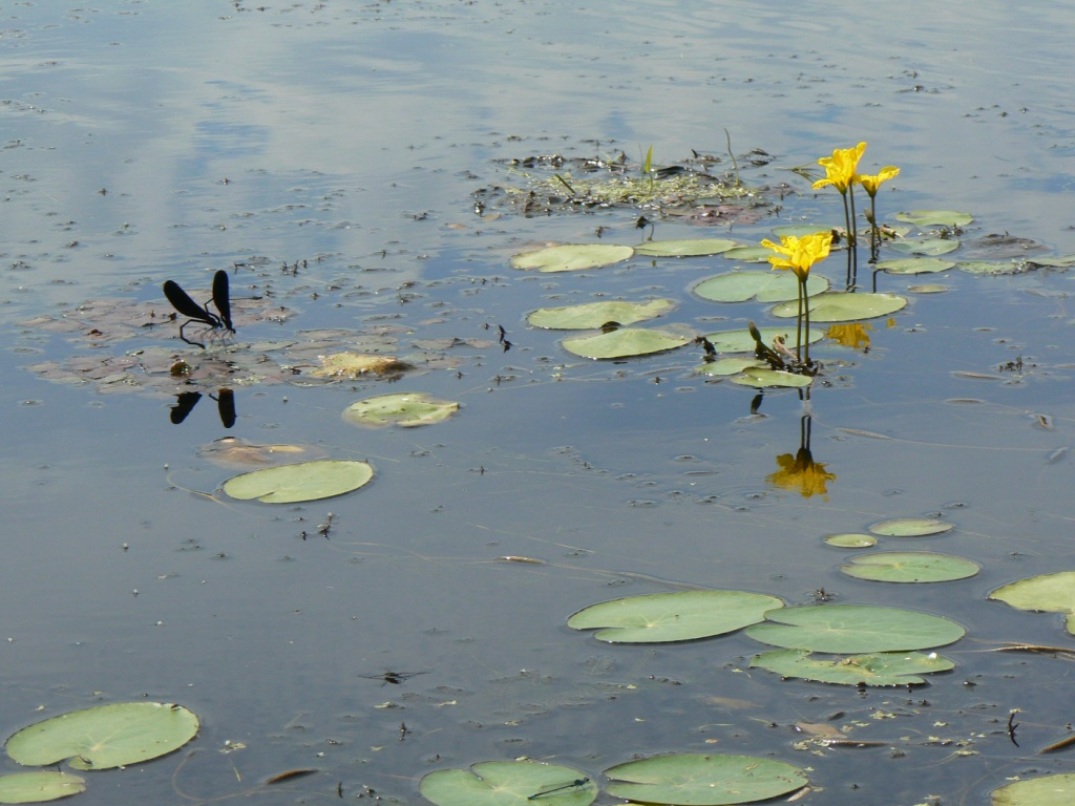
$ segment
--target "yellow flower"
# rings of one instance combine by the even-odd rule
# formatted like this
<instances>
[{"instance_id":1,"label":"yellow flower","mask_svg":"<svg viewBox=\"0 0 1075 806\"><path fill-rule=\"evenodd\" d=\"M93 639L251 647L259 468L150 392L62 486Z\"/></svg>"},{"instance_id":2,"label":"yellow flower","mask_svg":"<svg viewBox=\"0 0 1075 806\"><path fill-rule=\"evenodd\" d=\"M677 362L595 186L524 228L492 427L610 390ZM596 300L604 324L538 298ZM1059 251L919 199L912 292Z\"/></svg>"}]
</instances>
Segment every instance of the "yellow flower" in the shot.
<instances>
[{"instance_id":1,"label":"yellow flower","mask_svg":"<svg viewBox=\"0 0 1075 806\"><path fill-rule=\"evenodd\" d=\"M858 180L872 199L875 196L879 187L882 183L899 175L900 169L894 166L885 166L875 175L859 175Z\"/></svg>"},{"instance_id":2,"label":"yellow flower","mask_svg":"<svg viewBox=\"0 0 1075 806\"><path fill-rule=\"evenodd\" d=\"M800 448L794 458L790 453L775 457L780 469L767 477L769 483L782 488L798 492L806 499L816 494L827 495L827 483L836 479L836 474L827 471L825 465L814 462L810 449Z\"/></svg>"},{"instance_id":3,"label":"yellow flower","mask_svg":"<svg viewBox=\"0 0 1075 806\"><path fill-rule=\"evenodd\" d=\"M855 148L835 149L831 157L821 157L817 163L826 169L826 178L818 180L813 183L813 188L818 189L832 185L844 195L859 177L857 170L858 163L867 146L867 142L860 142Z\"/></svg>"},{"instance_id":4,"label":"yellow flower","mask_svg":"<svg viewBox=\"0 0 1075 806\"><path fill-rule=\"evenodd\" d=\"M800 237L792 236L781 236L781 241L779 245L767 239L761 241L761 245L778 253L768 258L774 269L791 269L801 281L805 281L812 266L829 255L833 236L831 232L819 232Z\"/></svg>"}]
</instances>

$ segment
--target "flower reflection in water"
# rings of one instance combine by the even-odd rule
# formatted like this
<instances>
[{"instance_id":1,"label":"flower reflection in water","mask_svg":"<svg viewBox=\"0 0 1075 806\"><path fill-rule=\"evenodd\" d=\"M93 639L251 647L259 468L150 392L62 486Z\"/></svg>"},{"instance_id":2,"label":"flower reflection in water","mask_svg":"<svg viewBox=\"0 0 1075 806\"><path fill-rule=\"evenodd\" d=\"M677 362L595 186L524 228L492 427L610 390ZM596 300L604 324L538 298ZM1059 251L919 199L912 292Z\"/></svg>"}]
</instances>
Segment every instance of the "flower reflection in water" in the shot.
<instances>
[{"instance_id":1,"label":"flower reflection in water","mask_svg":"<svg viewBox=\"0 0 1075 806\"><path fill-rule=\"evenodd\" d=\"M811 418L808 414L801 418L801 445L795 455L785 454L775 457L780 470L767 476L767 482L777 487L798 492L806 499L816 494L826 496L828 492L827 487L828 482L837 480L836 474L828 471L825 465L814 461L810 448Z\"/></svg>"}]
</instances>

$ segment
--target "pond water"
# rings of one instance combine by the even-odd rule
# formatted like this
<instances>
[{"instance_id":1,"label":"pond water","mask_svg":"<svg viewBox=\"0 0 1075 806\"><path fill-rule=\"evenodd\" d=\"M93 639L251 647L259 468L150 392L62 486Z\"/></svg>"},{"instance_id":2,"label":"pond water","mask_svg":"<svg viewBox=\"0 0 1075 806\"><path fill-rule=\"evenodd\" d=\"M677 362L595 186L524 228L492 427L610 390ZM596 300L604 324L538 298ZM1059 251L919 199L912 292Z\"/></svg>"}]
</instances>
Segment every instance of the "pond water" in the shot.
<instances>
[{"instance_id":1,"label":"pond water","mask_svg":"<svg viewBox=\"0 0 1075 806\"><path fill-rule=\"evenodd\" d=\"M896 12L857 2L564 2L151 2L65 3L8 3L0 27L0 210L3 442L0 727L7 734L42 717L99 703L145 698L186 704L203 719L195 751L91 778L83 803L206 800L239 793L286 769L317 768L318 775L255 791L260 801L295 802L324 797L418 804L420 776L436 769L525 757L572 765L592 777L632 757L682 751L769 755L810 769L812 803L979 803L1012 777L1071 771L1070 755L1037 752L1069 734L1070 657L992 652L1003 641L1072 647L1060 616L1018 612L986 597L1005 582L1071 567L1073 433L1071 273L1038 268L1011 275L877 275L878 288L910 298L903 311L872 322L869 351L824 343L813 350L825 367L807 402L793 390L756 391L699 377L700 347L616 363L579 360L558 343L565 333L528 328L525 314L541 306L670 296L679 307L665 318L700 333L775 322L766 305L705 303L688 292L698 280L741 265L727 258L642 259L577 274L539 274L511 269L512 255L552 242L640 244L645 238L729 237L751 246L783 225L842 226L840 199L789 170L865 139L864 172L894 163L902 172L878 194L880 216L921 208L971 212L957 259L1075 254L1069 199L1075 173L1070 44L1075 14L1069 3L907 2ZM701 587L767 592L795 606L823 599L917 609L959 621L968 636L943 652L957 667L910 691L785 680L748 664L765 647L740 633L686 644L608 645L565 626L569 614L607 598ZM697 151L731 170L725 131L761 213L709 224L628 206L525 214L497 188L528 185L541 170L511 164L538 156L598 157L681 165ZM371 461L378 475L367 490L298 506L233 502L218 488L232 474L198 453L225 434L253 442L316 445L326 456ZM890 517L939 515L956 528L911 546L973 558L983 568L971 579L922 586L866 582L838 571L849 555L822 540ZM160 286L171 278L204 300L214 269L229 269L238 328L233 347L207 351L243 361L270 354L273 371L249 383L177 339ZM358 398L418 390L463 404L451 421L418 429L360 429L339 417ZM321 346L393 353L424 366L396 381L304 382ZM200 391L233 385L239 422L225 431L208 397L178 426L169 421L179 384L166 371L177 356L202 369ZM808 414L813 456L833 476L816 496L774 483L781 456L796 454ZM855 749L806 744L797 723L824 723L881 746ZM840 281L843 255L834 253L817 271ZM986 236L1026 238L1012 256ZM1006 727L1017 709L1018 747Z\"/></svg>"}]
</instances>

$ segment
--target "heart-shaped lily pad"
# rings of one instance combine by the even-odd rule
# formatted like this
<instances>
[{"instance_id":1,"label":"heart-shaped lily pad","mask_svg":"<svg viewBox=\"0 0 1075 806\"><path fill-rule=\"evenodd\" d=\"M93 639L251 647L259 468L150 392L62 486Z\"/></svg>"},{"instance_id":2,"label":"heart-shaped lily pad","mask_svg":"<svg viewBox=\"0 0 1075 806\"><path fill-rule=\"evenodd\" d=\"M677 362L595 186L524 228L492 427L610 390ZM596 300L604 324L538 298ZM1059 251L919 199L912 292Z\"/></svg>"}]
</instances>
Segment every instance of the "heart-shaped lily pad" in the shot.
<instances>
[{"instance_id":1,"label":"heart-shaped lily pad","mask_svg":"<svg viewBox=\"0 0 1075 806\"><path fill-rule=\"evenodd\" d=\"M941 272L953 268L957 263L933 257L912 257L910 258L894 259L881 261L876 264L876 268L889 274L902 275L909 275Z\"/></svg>"},{"instance_id":2,"label":"heart-shaped lily pad","mask_svg":"<svg viewBox=\"0 0 1075 806\"><path fill-rule=\"evenodd\" d=\"M843 533L826 536L824 539L824 543L838 548L857 549L867 548L876 545L877 540L874 536L857 533Z\"/></svg>"},{"instance_id":3,"label":"heart-shaped lily pad","mask_svg":"<svg viewBox=\"0 0 1075 806\"><path fill-rule=\"evenodd\" d=\"M1067 615L1066 624L1068 632L1075 636L1075 571L1064 571L1056 573L1041 575L1017 581L1001 587L989 594L990 599L1002 601L1018 609L1029 611L1061 613Z\"/></svg>"},{"instance_id":4,"label":"heart-shaped lily pad","mask_svg":"<svg viewBox=\"0 0 1075 806\"><path fill-rule=\"evenodd\" d=\"M799 287L797 277L789 271L735 271L707 278L701 281L692 288L693 293L706 300L717 302L739 302L755 299L760 302L769 303L798 299ZM829 281L821 275L809 275L807 283L808 295L819 294L829 289Z\"/></svg>"},{"instance_id":5,"label":"heart-shaped lily pad","mask_svg":"<svg viewBox=\"0 0 1075 806\"><path fill-rule=\"evenodd\" d=\"M604 773L613 782L606 789L613 797L627 799L633 803L672 804L691 806L724 806L770 799L804 787L809 782L805 772L796 766L769 758L715 753L711 754L676 754L645 758L614 766Z\"/></svg>"},{"instance_id":6,"label":"heart-shaped lily pad","mask_svg":"<svg viewBox=\"0 0 1075 806\"><path fill-rule=\"evenodd\" d=\"M752 638L776 646L832 653L852 654L916 650L947 645L963 637L965 630L955 622L942 617L904 609L869 605L821 604L779 609L766 614L766 622L749 627L745 633Z\"/></svg>"},{"instance_id":7,"label":"heart-shaped lily pad","mask_svg":"<svg viewBox=\"0 0 1075 806\"><path fill-rule=\"evenodd\" d=\"M972 577L980 571L978 563L965 558L933 552L877 552L853 557L840 568L842 572L853 577L869 580L902 583L920 583L949 581Z\"/></svg>"},{"instance_id":8,"label":"heart-shaped lily pad","mask_svg":"<svg viewBox=\"0 0 1075 806\"><path fill-rule=\"evenodd\" d=\"M954 251L960 247L960 241L956 238L933 238L921 240L907 239L895 241L890 245L893 250L904 254L923 255L934 257Z\"/></svg>"},{"instance_id":9,"label":"heart-shaped lily pad","mask_svg":"<svg viewBox=\"0 0 1075 806\"><path fill-rule=\"evenodd\" d=\"M907 303L907 299L898 295L883 293L862 293L832 292L809 298L810 318L812 322L838 322L871 319L891 314L902 309ZM770 313L779 318L792 318L798 316L798 305L796 301L782 303L774 307Z\"/></svg>"},{"instance_id":10,"label":"heart-shaped lily pad","mask_svg":"<svg viewBox=\"0 0 1075 806\"><path fill-rule=\"evenodd\" d=\"M568 244L548 247L514 256L511 261L512 266L519 269L534 270L544 273L553 273L583 270L611 265L630 258L634 253L633 247L611 244Z\"/></svg>"},{"instance_id":11,"label":"heart-shaped lily pad","mask_svg":"<svg viewBox=\"0 0 1075 806\"><path fill-rule=\"evenodd\" d=\"M234 476L223 484L223 490L230 497L241 500L257 500L264 503L293 503L318 500L348 493L365 485L374 477L373 467L366 462L346 460L317 460L303 463L277 466Z\"/></svg>"},{"instance_id":12,"label":"heart-shaped lily pad","mask_svg":"<svg viewBox=\"0 0 1075 806\"><path fill-rule=\"evenodd\" d=\"M459 410L460 404L456 402L438 400L424 393L396 393L363 399L346 408L342 415L345 421L361 425L377 427L391 425L406 427L417 427L445 421Z\"/></svg>"},{"instance_id":13,"label":"heart-shaped lily pad","mask_svg":"<svg viewBox=\"0 0 1075 806\"><path fill-rule=\"evenodd\" d=\"M567 626L578 630L599 629L594 638L612 643L651 643L693 640L728 633L761 621L766 613L783 606L781 599L767 595L740 591L718 590L703 590L653 594L616 599L587 607L568 618Z\"/></svg>"},{"instance_id":14,"label":"heart-shaped lily pad","mask_svg":"<svg viewBox=\"0 0 1075 806\"><path fill-rule=\"evenodd\" d=\"M1008 784L993 791L991 795L991 806L1070 806L1075 800L1075 772L1034 778Z\"/></svg>"},{"instance_id":15,"label":"heart-shaped lily pad","mask_svg":"<svg viewBox=\"0 0 1075 806\"><path fill-rule=\"evenodd\" d=\"M150 702L128 702L100 706L59 715L21 729L8 739L6 749L11 758L20 764L30 766L51 765L69 758L71 767L83 770L99 770L125 766L159 757L178 749L194 738L200 726L197 716L181 705Z\"/></svg>"},{"instance_id":16,"label":"heart-shaped lily pad","mask_svg":"<svg viewBox=\"0 0 1075 806\"><path fill-rule=\"evenodd\" d=\"M927 682L918 675L952 670L954 662L935 653L905 652L893 652L853 655L835 658L822 658L802 649L781 649L759 654L752 659L750 666L766 669L787 678L798 678L827 683L846 685L891 686L920 685Z\"/></svg>"},{"instance_id":17,"label":"heart-shaped lily pad","mask_svg":"<svg viewBox=\"0 0 1075 806\"><path fill-rule=\"evenodd\" d=\"M444 769L429 773L421 780L419 788L422 796L438 806L560 806L587 806L595 800L598 792L596 785L576 769L567 766L525 761L493 761L474 764L467 769Z\"/></svg>"},{"instance_id":18,"label":"heart-shaped lily pad","mask_svg":"<svg viewBox=\"0 0 1075 806\"><path fill-rule=\"evenodd\" d=\"M534 311L527 316L530 326L548 329L597 329L610 322L614 322L624 326L661 316L677 307L675 301L670 299L656 299L643 302L635 302L618 300L589 303L569 306L544 308Z\"/></svg>"},{"instance_id":19,"label":"heart-shaped lily pad","mask_svg":"<svg viewBox=\"0 0 1075 806\"><path fill-rule=\"evenodd\" d=\"M0 804L40 803L62 799L82 792L86 789L84 778L59 771L38 771L4 775L0 776Z\"/></svg>"},{"instance_id":20,"label":"heart-shaped lily pad","mask_svg":"<svg viewBox=\"0 0 1075 806\"><path fill-rule=\"evenodd\" d=\"M687 239L656 241L650 241L634 248L638 255L658 257L677 257L714 255L727 251L739 245L733 239Z\"/></svg>"},{"instance_id":21,"label":"heart-shaped lily pad","mask_svg":"<svg viewBox=\"0 0 1075 806\"><path fill-rule=\"evenodd\" d=\"M679 348L692 341L691 337L669 330L637 328L627 327L600 334L563 339L562 346L568 351L581 357L595 359L615 359L653 354Z\"/></svg>"},{"instance_id":22,"label":"heart-shaped lily pad","mask_svg":"<svg viewBox=\"0 0 1075 806\"><path fill-rule=\"evenodd\" d=\"M884 536L903 537L918 537L939 534L947 532L954 528L952 524L937 518L927 517L917 518L910 517L889 519L877 522L868 527L871 533Z\"/></svg>"},{"instance_id":23,"label":"heart-shaped lily pad","mask_svg":"<svg viewBox=\"0 0 1075 806\"><path fill-rule=\"evenodd\" d=\"M748 329L737 330L721 331L707 334L707 339L718 353L755 353L755 341ZM794 347L795 341L795 329L787 327L763 327L758 329L763 342L769 347L777 337L784 338L786 343ZM824 331L812 328L804 336L806 342L811 343L819 341L825 337Z\"/></svg>"},{"instance_id":24,"label":"heart-shaped lily pad","mask_svg":"<svg viewBox=\"0 0 1075 806\"><path fill-rule=\"evenodd\" d=\"M973 221L973 217L969 214L961 212L940 210L916 210L908 212L900 212L895 215L898 220L923 228L936 226L949 227L963 227L968 225Z\"/></svg>"}]
</instances>

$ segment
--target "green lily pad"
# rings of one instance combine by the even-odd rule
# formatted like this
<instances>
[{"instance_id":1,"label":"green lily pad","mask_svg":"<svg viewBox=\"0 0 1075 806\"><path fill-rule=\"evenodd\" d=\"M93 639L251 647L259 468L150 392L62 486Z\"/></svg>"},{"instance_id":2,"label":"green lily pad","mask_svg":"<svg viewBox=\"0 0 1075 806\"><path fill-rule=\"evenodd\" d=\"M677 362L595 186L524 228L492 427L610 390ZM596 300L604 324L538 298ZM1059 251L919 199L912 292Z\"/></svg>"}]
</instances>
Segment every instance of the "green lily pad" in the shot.
<instances>
[{"instance_id":1,"label":"green lily pad","mask_svg":"<svg viewBox=\"0 0 1075 806\"><path fill-rule=\"evenodd\" d=\"M1017 274L1026 270L1021 263L1014 261L990 261L978 260L976 261L965 261L957 263L957 268L966 273L982 275L1000 275Z\"/></svg>"},{"instance_id":2,"label":"green lily pad","mask_svg":"<svg viewBox=\"0 0 1075 806\"><path fill-rule=\"evenodd\" d=\"M542 308L528 314L528 321L531 326L548 329L597 329L609 322L616 322L624 326L661 316L677 307L675 301L670 299L656 299L644 302L616 301L607 301L560 307Z\"/></svg>"},{"instance_id":3,"label":"green lily pad","mask_svg":"<svg viewBox=\"0 0 1075 806\"><path fill-rule=\"evenodd\" d=\"M373 478L374 470L368 463L348 460L318 460L308 462L278 466L241 474L233 477L224 483L223 490L230 497L240 500L257 500L264 503L293 503L317 500L337 496L361 488Z\"/></svg>"},{"instance_id":4,"label":"green lily pad","mask_svg":"<svg viewBox=\"0 0 1075 806\"><path fill-rule=\"evenodd\" d=\"M918 675L952 670L954 662L935 653L903 652L891 652L854 655L836 658L818 658L805 649L781 649L759 654L751 660L750 667L763 668L787 678L797 678L820 682L845 685L890 686L923 685L926 681Z\"/></svg>"},{"instance_id":5,"label":"green lily pad","mask_svg":"<svg viewBox=\"0 0 1075 806\"><path fill-rule=\"evenodd\" d=\"M653 354L679 348L690 342L693 338L672 331L656 329L633 328L629 327L595 335L567 338L562 341L562 346L568 351L581 357L595 359L615 359Z\"/></svg>"},{"instance_id":6,"label":"green lily pad","mask_svg":"<svg viewBox=\"0 0 1075 806\"><path fill-rule=\"evenodd\" d=\"M697 373L715 377L723 377L735 375L751 367L761 368L762 366L755 357L727 357L704 363L697 369Z\"/></svg>"},{"instance_id":7,"label":"green lily pad","mask_svg":"<svg viewBox=\"0 0 1075 806\"><path fill-rule=\"evenodd\" d=\"M643 595L616 599L587 607L570 616L567 622L569 627L578 630L599 629L594 638L612 643L654 643L692 640L729 633L764 620L766 612L783 607L783 602L778 598L762 594L724 590L705 590Z\"/></svg>"},{"instance_id":8,"label":"green lily pad","mask_svg":"<svg viewBox=\"0 0 1075 806\"><path fill-rule=\"evenodd\" d=\"M626 260L634 254L633 247L611 244L571 244L548 247L512 257L511 263L514 268L550 273L576 271L607 266Z\"/></svg>"},{"instance_id":9,"label":"green lily pad","mask_svg":"<svg viewBox=\"0 0 1075 806\"><path fill-rule=\"evenodd\" d=\"M1027 262L1032 265L1041 267L1052 268L1069 268L1075 265L1075 255L1068 255L1055 258L1038 257L1028 258Z\"/></svg>"},{"instance_id":10,"label":"green lily pad","mask_svg":"<svg viewBox=\"0 0 1075 806\"><path fill-rule=\"evenodd\" d=\"M779 609L766 614L766 622L749 627L745 634L756 640L776 646L822 652L849 654L907 651L948 645L963 637L965 630L955 622L943 617L898 608L866 605L834 604L822 604Z\"/></svg>"},{"instance_id":11,"label":"green lily pad","mask_svg":"<svg viewBox=\"0 0 1075 806\"><path fill-rule=\"evenodd\" d=\"M969 214L955 211L935 210L916 210L908 212L900 212L895 215L896 219L920 227L931 227L935 226L952 227L964 227L972 223L973 217Z\"/></svg>"},{"instance_id":12,"label":"green lily pad","mask_svg":"<svg viewBox=\"0 0 1075 806\"><path fill-rule=\"evenodd\" d=\"M926 518L901 518L889 519L877 522L868 527L869 531L876 535L898 537L918 537L939 534L947 532L954 528L952 524L936 518L924 517Z\"/></svg>"},{"instance_id":13,"label":"green lily pad","mask_svg":"<svg viewBox=\"0 0 1075 806\"><path fill-rule=\"evenodd\" d=\"M445 769L432 772L422 778L419 789L422 796L438 806L550 806L587 806L595 800L598 793L597 786L577 770L567 766L525 761L494 761L474 764L467 769Z\"/></svg>"},{"instance_id":14,"label":"green lily pad","mask_svg":"<svg viewBox=\"0 0 1075 806\"><path fill-rule=\"evenodd\" d=\"M761 246L753 245L751 246L738 246L728 250L723 253L723 257L744 262L768 262L768 258L774 254L772 250Z\"/></svg>"},{"instance_id":15,"label":"green lily pad","mask_svg":"<svg viewBox=\"0 0 1075 806\"><path fill-rule=\"evenodd\" d=\"M913 239L905 239L892 242L890 246L894 251L906 254L932 256L947 254L959 248L961 242L956 238L932 238L919 240Z\"/></svg>"},{"instance_id":16,"label":"green lily pad","mask_svg":"<svg viewBox=\"0 0 1075 806\"><path fill-rule=\"evenodd\" d=\"M994 790L991 794L991 806L1068 806L1075 801L1075 773L1068 773L1040 777L1012 783Z\"/></svg>"},{"instance_id":17,"label":"green lily pad","mask_svg":"<svg viewBox=\"0 0 1075 806\"><path fill-rule=\"evenodd\" d=\"M731 379L732 383L757 388L803 388L810 385L814 381L812 376L799 374L765 367L752 367L745 369L738 375Z\"/></svg>"},{"instance_id":18,"label":"green lily pad","mask_svg":"<svg viewBox=\"0 0 1075 806\"><path fill-rule=\"evenodd\" d=\"M390 425L397 425L403 427L415 427L445 421L460 409L460 403L438 400L424 393L396 393L363 399L349 406L342 414L345 421L360 425L379 427Z\"/></svg>"},{"instance_id":19,"label":"green lily pad","mask_svg":"<svg viewBox=\"0 0 1075 806\"><path fill-rule=\"evenodd\" d=\"M852 533L845 533L826 536L823 541L829 545L839 548L858 549L871 547L877 544L877 539L871 535Z\"/></svg>"},{"instance_id":20,"label":"green lily pad","mask_svg":"<svg viewBox=\"0 0 1075 806\"><path fill-rule=\"evenodd\" d=\"M677 240L649 241L635 248L636 253L643 256L664 257L702 256L719 254L727 251L737 246L737 242L729 239L681 239Z\"/></svg>"},{"instance_id":21,"label":"green lily pad","mask_svg":"<svg viewBox=\"0 0 1075 806\"><path fill-rule=\"evenodd\" d=\"M6 746L9 756L20 764L28 766L51 765L69 758L71 767L83 770L99 770L125 766L163 756L185 745L198 733L199 721L195 714L180 705L150 702L128 702L100 706L63 714L23 728L8 739Z\"/></svg>"},{"instance_id":22,"label":"green lily pad","mask_svg":"<svg viewBox=\"0 0 1075 806\"><path fill-rule=\"evenodd\" d=\"M1023 579L1001 587L989 594L990 599L1002 601L1017 609L1040 612L1053 612L1065 614L1067 631L1075 636L1075 571L1065 571Z\"/></svg>"},{"instance_id":23,"label":"green lily pad","mask_svg":"<svg viewBox=\"0 0 1075 806\"><path fill-rule=\"evenodd\" d=\"M938 273L953 268L957 263L933 257L913 257L880 261L876 264L876 268L890 274L899 275L909 275L929 273Z\"/></svg>"},{"instance_id":24,"label":"green lily pad","mask_svg":"<svg viewBox=\"0 0 1075 806\"><path fill-rule=\"evenodd\" d=\"M706 338L718 353L748 353L753 354L755 349L755 341L748 328L743 330L720 331L708 334ZM788 345L794 350L795 338L795 329L786 327L760 327L759 331L763 342L770 346L776 337L784 337ZM824 331L816 329L811 329L805 335L806 343L816 343L825 337Z\"/></svg>"},{"instance_id":25,"label":"green lily pad","mask_svg":"<svg viewBox=\"0 0 1075 806\"><path fill-rule=\"evenodd\" d=\"M809 298L810 322L841 322L870 319L888 315L902 309L908 303L905 298L897 295L884 293L858 293L837 292L824 294ZM795 318L798 314L797 300L779 304L772 309L771 314L779 318Z\"/></svg>"},{"instance_id":26,"label":"green lily pad","mask_svg":"<svg viewBox=\"0 0 1075 806\"><path fill-rule=\"evenodd\" d=\"M604 772L612 782L606 789L613 797L627 799L634 803L661 804L676 804L680 806L724 806L770 799L793 791L807 785L808 777L800 767L768 758L714 753L710 754L680 754L649 757L617 765Z\"/></svg>"},{"instance_id":27,"label":"green lily pad","mask_svg":"<svg viewBox=\"0 0 1075 806\"><path fill-rule=\"evenodd\" d=\"M756 298L760 302L767 303L798 299L798 279L793 273L785 271L734 271L704 279L692 288L693 293L706 300L717 302L740 302ZM829 288L829 281L821 275L809 275L807 282L808 295L820 294Z\"/></svg>"},{"instance_id":28,"label":"green lily pad","mask_svg":"<svg viewBox=\"0 0 1075 806\"><path fill-rule=\"evenodd\" d=\"M67 773L55 771L38 771L12 774L0 776L0 804L13 804L46 802L60 799L83 792L86 788L83 778Z\"/></svg>"},{"instance_id":29,"label":"green lily pad","mask_svg":"<svg viewBox=\"0 0 1075 806\"><path fill-rule=\"evenodd\" d=\"M920 583L950 581L975 576L980 570L978 563L961 557L931 552L877 552L852 558L839 569L849 576L868 580L903 583Z\"/></svg>"}]
</instances>

